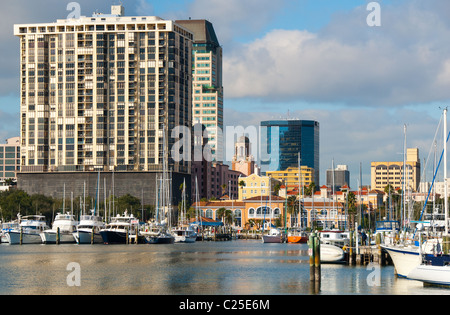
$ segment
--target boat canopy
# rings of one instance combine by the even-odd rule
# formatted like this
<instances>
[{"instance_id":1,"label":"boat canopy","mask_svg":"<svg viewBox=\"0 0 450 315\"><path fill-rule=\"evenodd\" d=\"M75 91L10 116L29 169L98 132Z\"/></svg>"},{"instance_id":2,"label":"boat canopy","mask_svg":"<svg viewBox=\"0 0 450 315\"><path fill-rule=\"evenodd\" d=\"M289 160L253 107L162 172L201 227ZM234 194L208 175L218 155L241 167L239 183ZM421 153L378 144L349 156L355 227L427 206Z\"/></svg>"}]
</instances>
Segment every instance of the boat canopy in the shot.
<instances>
[{"instance_id":1,"label":"boat canopy","mask_svg":"<svg viewBox=\"0 0 450 315\"><path fill-rule=\"evenodd\" d=\"M209 218L203 217L202 217L200 221L197 221L190 223L194 225L205 226L211 226L215 227L218 226L223 226L224 224L223 222L214 220Z\"/></svg>"}]
</instances>

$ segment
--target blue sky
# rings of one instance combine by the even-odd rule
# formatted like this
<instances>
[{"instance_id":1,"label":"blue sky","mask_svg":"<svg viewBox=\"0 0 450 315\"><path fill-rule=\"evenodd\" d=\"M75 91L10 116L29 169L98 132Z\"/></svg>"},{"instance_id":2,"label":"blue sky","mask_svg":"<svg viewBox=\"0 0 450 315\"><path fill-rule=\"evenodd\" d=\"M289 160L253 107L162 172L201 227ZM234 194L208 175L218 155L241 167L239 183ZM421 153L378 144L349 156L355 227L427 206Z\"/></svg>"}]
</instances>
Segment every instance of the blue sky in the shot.
<instances>
[{"instance_id":1,"label":"blue sky","mask_svg":"<svg viewBox=\"0 0 450 315\"><path fill-rule=\"evenodd\" d=\"M408 147L419 147L422 160L427 157L443 107L450 102L450 18L450 0L380 0L381 27L369 27L366 22L368 0L123 0L127 15L156 15L166 19L206 18L213 23L224 53L225 125L258 125L261 120L290 116L302 119L315 119L321 123L321 180L323 185L326 169L331 167L333 158L335 164L347 164L351 172L351 187L355 188L359 172L359 163L363 164L363 184L370 184L370 161L400 160L403 147L403 124L408 126L407 139ZM4 9L8 13L0 22L0 112L0 137L16 136L19 132L19 117L18 40L11 34L14 23L49 22L67 17L66 5L71 1L49 0L18 0L6 2ZM110 5L119 1L103 0L79 0L82 14L89 16L93 11L108 12Z\"/></svg>"}]
</instances>

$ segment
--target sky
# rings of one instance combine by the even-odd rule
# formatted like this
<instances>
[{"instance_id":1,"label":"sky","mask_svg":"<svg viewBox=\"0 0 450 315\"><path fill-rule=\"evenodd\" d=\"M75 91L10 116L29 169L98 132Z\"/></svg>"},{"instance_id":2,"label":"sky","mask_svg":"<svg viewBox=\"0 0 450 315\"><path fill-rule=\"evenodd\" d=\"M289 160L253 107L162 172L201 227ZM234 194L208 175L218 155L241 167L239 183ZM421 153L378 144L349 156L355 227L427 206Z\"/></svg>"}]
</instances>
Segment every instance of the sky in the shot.
<instances>
[{"instance_id":1,"label":"sky","mask_svg":"<svg viewBox=\"0 0 450 315\"><path fill-rule=\"evenodd\" d=\"M348 165L351 175L351 188L357 189L361 164L363 185L370 185L370 162L375 161L402 161L406 126L406 147L419 147L421 161L430 161L433 145L444 107L450 102L450 0L381 0L377 1L355 0L122 0L127 15L155 15L165 19L208 19L213 25L223 50L224 108L224 126L259 126L261 120L292 118L320 121L320 159L321 185L325 183L325 170L339 164ZM2 3L4 15L0 22L0 139L19 135L19 40L13 36L13 24L51 22L68 17L67 4L71 1L51 0L8 0ZM120 2L108 0L79 0L82 15L89 16L94 12L110 13L110 5ZM368 26L368 15L378 13L380 26ZM367 10L370 1L379 4L379 11ZM438 150L442 149L442 137L438 136Z\"/></svg>"}]
</instances>

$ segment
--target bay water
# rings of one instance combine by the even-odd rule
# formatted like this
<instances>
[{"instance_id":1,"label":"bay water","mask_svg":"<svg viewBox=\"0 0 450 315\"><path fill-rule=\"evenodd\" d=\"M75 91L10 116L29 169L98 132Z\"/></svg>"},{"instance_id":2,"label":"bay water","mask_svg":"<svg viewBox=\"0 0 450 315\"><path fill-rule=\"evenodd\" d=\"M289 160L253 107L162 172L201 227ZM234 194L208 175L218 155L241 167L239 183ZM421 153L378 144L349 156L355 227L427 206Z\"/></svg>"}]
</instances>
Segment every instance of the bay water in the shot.
<instances>
[{"instance_id":1,"label":"bay water","mask_svg":"<svg viewBox=\"0 0 450 315\"><path fill-rule=\"evenodd\" d=\"M343 264L323 264L320 287L312 286L309 279L309 267L308 246L304 244L264 244L259 240L237 240L225 242L198 242L191 244L149 245L145 244L133 245L78 245L74 244L58 245L0 245L0 295L119 295L303 295L317 294L322 295L381 295L450 294L450 289L424 287L421 282L398 278L394 274L394 266L350 266Z\"/></svg>"}]
</instances>

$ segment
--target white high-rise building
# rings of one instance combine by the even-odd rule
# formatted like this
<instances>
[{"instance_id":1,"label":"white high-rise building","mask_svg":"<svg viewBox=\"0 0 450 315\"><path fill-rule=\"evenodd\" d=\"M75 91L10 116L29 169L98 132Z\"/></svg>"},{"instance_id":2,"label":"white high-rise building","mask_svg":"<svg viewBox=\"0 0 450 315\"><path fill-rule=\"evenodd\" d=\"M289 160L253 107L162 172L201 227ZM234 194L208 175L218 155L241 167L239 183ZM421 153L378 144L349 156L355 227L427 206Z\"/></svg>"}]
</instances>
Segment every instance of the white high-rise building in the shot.
<instances>
[{"instance_id":1,"label":"white high-rise building","mask_svg":"<svg viewBox=\"0 0 450 315\"><path fill-rule=\"evenodd\" d=\"M154 16L124 17L123 6L113 6L110 14L95 14L91 17L59 20L53 23L14 25L14 34L20 38L20 66L21 172L126 171L162 171L163 147L168 156L175 139L171 137L171 130L177 126L192 127L192 44L194 36L192 31L180 24ZM190 175L191 163L186 160L179 162L168 159L171 170Z\"/></svg>"}]
</instances>

